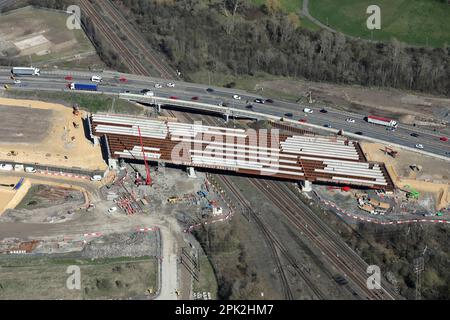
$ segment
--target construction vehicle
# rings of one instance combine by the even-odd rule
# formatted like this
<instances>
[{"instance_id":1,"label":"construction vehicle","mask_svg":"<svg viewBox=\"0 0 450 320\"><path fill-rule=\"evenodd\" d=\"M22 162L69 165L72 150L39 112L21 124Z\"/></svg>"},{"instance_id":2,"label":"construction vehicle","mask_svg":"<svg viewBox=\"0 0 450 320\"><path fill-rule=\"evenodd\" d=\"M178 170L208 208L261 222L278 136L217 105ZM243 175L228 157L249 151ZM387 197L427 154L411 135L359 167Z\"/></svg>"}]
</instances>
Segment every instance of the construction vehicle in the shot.
<instances>
[{"instance_id":1,"label":"construction vehicle","mask_svg":"<svg viewBox=\"0 0 450 320\"><path fill-rule=\"evenodd\" d=\"M405 192L408 199L418 200L420 195L420 193L409 185L405 185L403 189L400 189Z\"/></svg>"},{"instance_id":2,"label":"construction vehicle","mask_svg":"<svg viewBox=\"0 0 450 320\"><path fill-rule=\"evenodd\" d=\"M179 197L173 196L174 197L170 197L167 199L168 203L173 204L179 202L181 199Z\"/></svg>"},{"instance_id":3,"label":"construction vehicle","mask_svg":"<svg viewBox=\"0 0 450 320\"><path fill-rule=\"evenodd\" d=\"M9 85L5 84L4 87L6 90L9 90Z\"/></svg>"},{"instance_id":4,"label":"construction vehicle","mask_svg":"<svg viewBox=\"0 0 450 320\"><path fill-rule=\"evenodd\" d=\"M421 165L413 164L411 165L410 166L410 167L412 171L416 171L420 172L422 170L422 166Z\"/></svg>"},{"instance_id":5,"label":"construction vehicle","mask_svg":"<svg viewBox=\"0 0 450 320\"><path fill-rule=\"evenodd\" d=\"M74 106L73 104L73 113L76 117L77 116L80 114L79 107L76 103Z\"/></svg>"},{"instance_id":6,"label":"construction vehicle","mask_svg":"<svg viewBox=\"0 0 450 320\"><path fill-rule=\"evenodd\" d=\"M392 158L396 158L396 156L398 153L398 151L396 151L389 147L385 147L384 152L385 155L388 155L392 157Z\"/></svg>"},{"instance_id":7,"label":"construction vehicle","mask_svg":"<svg viewBox=\"0 0 450 320\"><path fill-rule=\"evenodd\" d=\"M74 129L75 128L79 128L79 124L78 124L75 122L73 122Z\"/></svg>"},{"instance_id":8,"label":"construction vehicle","mask_svg":"<svg viewBox=\"0 0 450 320\"><path fill-rule=\"evenodd\" d=\"M11 70L11 74L14 76L39 76L40 74L40 69L32 67L13 67Z\"/></svg>"}]
</instances>

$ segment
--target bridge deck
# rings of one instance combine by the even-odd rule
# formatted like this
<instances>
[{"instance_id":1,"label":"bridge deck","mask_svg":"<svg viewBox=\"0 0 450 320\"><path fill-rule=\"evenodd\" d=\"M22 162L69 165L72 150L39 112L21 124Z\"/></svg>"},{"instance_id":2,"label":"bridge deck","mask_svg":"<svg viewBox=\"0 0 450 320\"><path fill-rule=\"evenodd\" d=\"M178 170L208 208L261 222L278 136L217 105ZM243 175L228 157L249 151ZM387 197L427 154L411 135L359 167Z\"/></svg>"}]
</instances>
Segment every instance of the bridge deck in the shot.
<instances>
[{"instance_id":1,"label":"bridge deck","mask_svg":"<svg viewBox=\"0 0 450 320\"><path fill-rule=\"evenodd\" d=\"M111 158L143 159L143 151L140 144L138 129L140 129L146 157L150 160L190 166L232 171L244 174L273 177L283 179L316 181L381 189L392 189L393 185L382 164L367 162L361 152L358 143L339 137L328 137L305 135L290 135L280 134L278 130L248 130L164 121L118 115L94 114L91 119L93 134L100 137L106 135Z\"/></svg>"}]
</instances>

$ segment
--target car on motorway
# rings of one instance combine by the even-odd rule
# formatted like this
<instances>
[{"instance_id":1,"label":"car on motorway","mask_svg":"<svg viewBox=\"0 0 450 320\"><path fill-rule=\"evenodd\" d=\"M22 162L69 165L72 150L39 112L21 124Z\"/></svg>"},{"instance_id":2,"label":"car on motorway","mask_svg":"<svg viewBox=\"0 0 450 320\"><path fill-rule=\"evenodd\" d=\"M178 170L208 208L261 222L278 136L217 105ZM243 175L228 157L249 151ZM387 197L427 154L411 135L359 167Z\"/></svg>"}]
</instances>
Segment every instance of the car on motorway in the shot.
<instances>
[{"instance_id":1,"label":"car on motorway","mask_svg":"<svg viewBox=\"0 0 450 320\"><path fill-rule=\"evenodd\" d=\"M9 164L0 164L0 170L7 171L12 171L13 169L13 165Z\"/></svg>"},{"instance_id":2,"label":"car on motorway","mask_svg":"<svg viewBox=\"0 0 450 320\"><path fill-rule=\"evenodd\" d=\"M424 146L421 144L417 144L416 143L415 148L420 149L424 149Z\"/></svg>"},{"instance_id":3,"label":"car on motorway","mask_svg":"<svg viewBox=\"0 0 450 320\"><path fill-rule=\"evenodd\" d=\"M269 98L270 99L266 99L265 102L270 103L274 103L274 100Z\"/></svg>"},{"instance_id":4,"label":"car on motorway","mask_svg":"<svg viewBox=\"0 0 450 320\"><path fill-rule=\"evenodd\" d=\"M141 89L141 94L149 96L154 96L154 95L153 91L152 91L148 89L143 89L142 91Z\"/></svg>"},{"instance_id":5,"label":"car on motorway","mask_svg":"<svg viewBox=\"0 0 450 320\"><path fill-rule=\"evenodd\" d=\"M239 95L235 94L233 95L233 99L237 100L241 100L241 97Z\"/></svg>"},{"instance_id":6,"label":"car on motorway","mask_svg":"<svg viewBox=\"0 0 450 320\"><path fill-rule=\"evenodd\" d=\"M266 102L262 99L258 98L257 98L253 100L255 101L253 102L263 104Z\"/></svg>"},{"instance_id":7,"label":"car on motorway","mask_svg":"<svg viewBox=\"0 0 450 320\"><path fill-rule=\"evenodd\" d=\"M313 110L309 108L304 108L303 111L305 113L311 113L309 114L313 113Z\"/></svg>"},{"instance_id":8,"label":"car on motorway","mask_svg":"<svg viewBox=\"0 0 450 320\"><path fill-rule=\"evenodd\" d=\"M168 98L175 100L179 99L178 98L177 96L171 96Z\"/></svg>"},{"instance_id":9,"label":"car on motorway","mask_svg":"<svg viewBox=\"0 0 450 320\"><path fill-rule=\"evenodd\" d=\"M447 142L448 140L448 138L446 137L440 137L439 140L442 141Z\"/></svg>"},{"instance_id":10,"label":"car on motorway","mask_svg":"<svg viewBox=\"0 0 450 320\"><path fill-rule=\"evenodd\" d=\"M306 119L300 119L297 121L304 123L308 122L307 121Z\"/></svg>"},{"instance_id":11,"label":"car on motorway","mask_svg":"<svg viewBox=\"0 0 450 320\"><path fill-rule=\"evenodd\" d=\"M130 90L125 90L124 93L130 93Z\"/></svg>"},{"instance_id":12,"label":"car on motorway","mask_svg":"<svg viewBox=\"0 0 450 320\"><path fill-rule=\"evenodd\" d=\"M285 113L284 115L285 117L289 117L289 118L293 117L293 114L291 113Z\"/></svg>"},{"instance_id":13,"label":"car on motorway","mask_svg":"<svg viewBox=\"0 0 450 320\"><path fill-rule=\"evenodd\" d=\"M396 130L396 128L394 127L386 127L386 130L389 131L395 132Z\"/></svg>"},{"instance_id":14,"label":"car on motorway","mask_svg":"<svg viewBox=\"0 0 450 320\"><path fill-rule=\"evenodd\" d=\"M65 80L70 81L74 80L73 79L73 77L69 75L70 76L66 76L65 79Z\"/></svg>"},{"instance_id":15,"label":"car on motorway","mask_svg":"<svg viewBox=\"0 0 450 320\"><path fill-rule=\"evenodd\" d=\"M175 87L175 84L174 83L167 83L167 87L173 87L171 88Z\"/></svg>"},{"instance_id":16,"label":"car on motorway","mask_svg":"<svg viewBox=\"0 0 450 320\"><path fill-rule=\"evenodd\" d=\"M320 113L328 113L328 111L324 108L323 107L320 111Z\"/></svg>"},{"instance_id":17,"label":"car on motorway","mask_svg":"<svg viewBox=\"0 0 450 320\"><path fill-rule=\"evenodd\" d=\"M210 88L207 88L206 91L210 93L214 92L214 89Z\"/></svg>"},{"instance_id":18,"label":"car on motorway","mask_svg":"<svg viewBox=\"0 0 450 320\"><path fill-rule=\"evenodd\" d=\"M247 107L245 108L249 109L253 109L253 105L250 104L245 106Z\"/></svg>"},{"instance_id":19,"label":"car on motorway","mask_svg":"<svg viewBox=\"0 0 450 320\"><path fill-rule=\"evenodd\" d=\"M450 157L450 152L445 152L445 155L449 155Z\"/></svg>"},{"instance_id":20,"label":"car on motorway","mask_svg":"<svg viewBox=\"0 0 450 320\"><path fill-rule=\"evenodd\" d=\"M363 135L363 132L359 131L358 131L353 134L362 135Z\"/></svg>"},{"instance_id":21,"label":"car on motorway","mask_svg":"<svg viewBox=\"0 0 450 320\"><path fill-rule=\"evenodd\" d=\"M94 82L98 83L102 82L102 77L97 75L93 75L90 80L92 81L90 82Z\"/></svg>"},{"instance_id":22,"label":"car on motorway","mask_svg":"<svg viewBox=\"0 0 450 320\"><path fill-rule=\"evenodd\" d=\"M197 96L193 96L191 99L191 100L196 101L200 100L199 99L199 97Z\"/></svg>"},{"instance_id":23,"label":"car on motorway","mask_svg":"<svg viewBox=\"0 0 450 320\"><path fill-rule=\"evenodd\" d=\"M331 128L331 125L329 124L324 124L324 127L329 128Z\"/></svg>"},{"instance_id":24,"label":"car on motorway","mask_svg":"<svg viewBox=\"0 0 450 320\"><path fill-rule=\"evenodd\" d=\"M355 123L355 120L351 118L347 118L346 121L346 122L351 123Z\"/></svg>"},{"instance_id":25,"label":"car on motorway","mask_svg":"<svg viewBox=\"0 0 450 320\"><path fill-rule=\"evenodd\" d=\"M14 84L21 84L21 80L17 79L15 79L14 82Z\"/></svg>"},{"instance_id":26,"label":"car on motorway","mask_svg":"<svg viewBox=\"0 0 450 320\"><path fill-rule=\"evenodd\" d=\"M162 88L162 85L158 83L157 82L154 86L154 87L159 89Z\"/></svg>"},{"instance_id":27,"label":"car on motorway","mask_svg":"<svg viewBox=\"0 0 450 320\"><path fill-rule=\"evenodd\" d=\"M415 133L411 133L410 136L418 138L416 137L419 137L419 134Z\"/></svg>"}]
</instances>

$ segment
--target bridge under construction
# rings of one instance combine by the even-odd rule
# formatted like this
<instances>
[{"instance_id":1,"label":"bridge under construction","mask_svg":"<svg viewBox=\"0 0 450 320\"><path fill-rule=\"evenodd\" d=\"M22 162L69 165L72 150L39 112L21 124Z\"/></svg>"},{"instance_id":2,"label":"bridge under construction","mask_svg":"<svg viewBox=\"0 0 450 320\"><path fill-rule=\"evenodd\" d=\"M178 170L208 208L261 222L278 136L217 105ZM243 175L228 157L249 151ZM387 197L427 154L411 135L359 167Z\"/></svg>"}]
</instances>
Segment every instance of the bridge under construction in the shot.
<instances>
[{"instance_id":1,"label":"bridge under construction","mask_svg":"<svg viewBox=\"0 0 450 320\"><path fill-rule=\"evenodd\" d=\"M94 114L88 119L92 138L97 140L102 137L103 145L111 163L119 159L147 160L191 167L230 171L242 174L292 180L324 183L390 190L395 187L383 163L367 162L358 142L339 137L318 136L308 133L293 135L282 134L277 130L257 130L220 127L165 121L134 116L99 114Z\"/></svg>"}]
</instances>

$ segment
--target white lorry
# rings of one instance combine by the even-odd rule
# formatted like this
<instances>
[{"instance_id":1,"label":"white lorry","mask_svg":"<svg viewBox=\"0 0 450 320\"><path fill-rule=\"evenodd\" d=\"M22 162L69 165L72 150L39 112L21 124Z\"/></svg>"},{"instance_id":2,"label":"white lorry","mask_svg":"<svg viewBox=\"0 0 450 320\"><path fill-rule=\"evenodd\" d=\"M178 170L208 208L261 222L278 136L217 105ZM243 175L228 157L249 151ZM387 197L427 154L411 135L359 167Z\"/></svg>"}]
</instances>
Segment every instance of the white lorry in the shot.
<instances>
[{"instance_id":1,"label":"white lorry","mask_svg":"<svg viewBox=\"0 0 450 320\"><path fill-rule=\"evenodd\" d=\"M370 123L377 124L389 127L396 128L398 125L397 121L385 118L374 116L368 116L367 118L367 122Z\"/></svg>"},{"instance_id":2,"label":"white lorry","mask_svg":"<svg viewBox=\"0 0 450 320\"><path fill-rule=\"evenodd\" d=\"M13 67L11 70L12 75L15 76L39 76L40 74L40 69L32 67Z\"/></svg>"}]
</instances>

